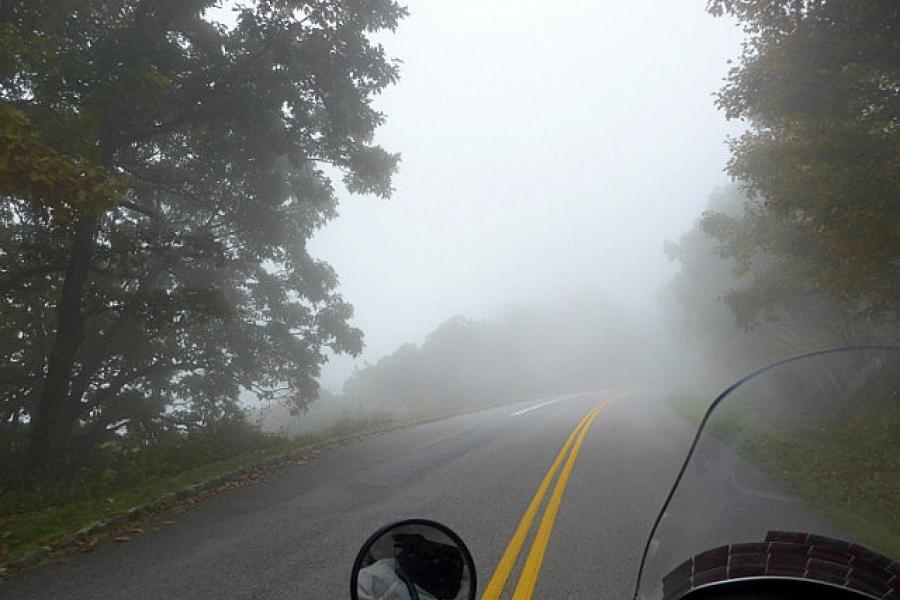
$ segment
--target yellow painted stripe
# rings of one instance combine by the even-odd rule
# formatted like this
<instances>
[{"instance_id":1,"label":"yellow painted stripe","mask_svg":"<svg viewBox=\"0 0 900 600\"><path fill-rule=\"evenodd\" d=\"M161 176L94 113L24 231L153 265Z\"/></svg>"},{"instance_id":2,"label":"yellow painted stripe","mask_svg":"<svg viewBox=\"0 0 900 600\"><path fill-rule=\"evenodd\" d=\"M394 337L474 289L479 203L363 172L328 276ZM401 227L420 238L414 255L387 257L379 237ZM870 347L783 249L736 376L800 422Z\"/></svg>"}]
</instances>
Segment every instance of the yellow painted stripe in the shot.
<instances>
[{"instance_id":1,"label":"yellow painted stripe","mask_svg":"<svg viewBox=\"0 0 900 600\"><path fill-rule=\"evenodd\" d=\"M510 542L500 560L480 600L498 600L518 557L520 551L548 489L559 467L577 435L581 429L598 409L599 407L587 413L571 433L555 459L526 510Z\"/></svg>"},{"instance_id":2,"label":"yellow painted stripe","mask_svg":"<svg viewBox=\"0 0 900 600\"><path fill-rule=\"evenodd\" d=\"M567 483L586 434L593 421L609 402L605 401L592 412L589 419L579 433L577 439L555 486L543 515L515 590L512 600L530 600L535 588L543 559Z\"/></svg>"}]
</instances>

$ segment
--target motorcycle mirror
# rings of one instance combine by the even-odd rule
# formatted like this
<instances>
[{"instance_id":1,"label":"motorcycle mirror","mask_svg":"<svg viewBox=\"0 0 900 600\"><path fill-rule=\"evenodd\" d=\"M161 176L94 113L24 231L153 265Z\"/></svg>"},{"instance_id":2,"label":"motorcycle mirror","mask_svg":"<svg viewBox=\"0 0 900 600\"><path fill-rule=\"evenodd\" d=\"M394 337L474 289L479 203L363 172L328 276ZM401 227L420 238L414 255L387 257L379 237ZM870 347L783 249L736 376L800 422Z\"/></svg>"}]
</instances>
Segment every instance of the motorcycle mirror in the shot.
<instances>
[{"instance_id":1,"label":"motorcycle mirror","mask_svg":"<svg viewBox=\"0 0 900 600\"><path fill-rule=\"evenodd\" d=\"M471 554L461 538L445 525L425 519L410 519L385 526L373 534L363 545L354 562L351 579L351 596L353 600L474 600L476 595L476 572Z\"/></svg>"}]
</instances>

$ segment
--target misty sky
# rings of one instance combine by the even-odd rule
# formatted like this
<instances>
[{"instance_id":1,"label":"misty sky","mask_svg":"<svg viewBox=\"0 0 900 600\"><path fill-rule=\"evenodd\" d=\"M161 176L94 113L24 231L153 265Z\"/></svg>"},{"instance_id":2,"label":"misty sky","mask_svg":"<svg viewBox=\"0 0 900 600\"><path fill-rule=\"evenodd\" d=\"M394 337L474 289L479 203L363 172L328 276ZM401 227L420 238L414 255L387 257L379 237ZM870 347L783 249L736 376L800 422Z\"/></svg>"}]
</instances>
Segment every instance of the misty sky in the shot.
<instances>
[{"instance_id":1,"label":"misty sky","mask_svg":"<svg viewBox=\"0 0 900 600\"><path fill-rule=\"evenodd\" d=\"M677 238L700 215L710 190L729 181L722 171L727 159L726 135L741 130L715 110L712 97L728 67L725 60L737 57L742 34L730 20L712 18L704 11L705 1L663 0L627 1L409 0L409 16L394 36L382 36L389 55L403 59L401 79L377 103L389 118L376 139L388 149L404 155L392 200L343 195L339 216L310 243L312 254L333 264L341 279L341 293L357 307L354 323L366 332L366 349L360 360L335 359L323 370L322 384L336 390L354 366L377 360L406 341L417 341L450 315L487 316L506 303L537 301L586 290L600 290L624 305L653 311L657 289L674 270L662 251L663 240Z\"/></svg>"}]
</instances>

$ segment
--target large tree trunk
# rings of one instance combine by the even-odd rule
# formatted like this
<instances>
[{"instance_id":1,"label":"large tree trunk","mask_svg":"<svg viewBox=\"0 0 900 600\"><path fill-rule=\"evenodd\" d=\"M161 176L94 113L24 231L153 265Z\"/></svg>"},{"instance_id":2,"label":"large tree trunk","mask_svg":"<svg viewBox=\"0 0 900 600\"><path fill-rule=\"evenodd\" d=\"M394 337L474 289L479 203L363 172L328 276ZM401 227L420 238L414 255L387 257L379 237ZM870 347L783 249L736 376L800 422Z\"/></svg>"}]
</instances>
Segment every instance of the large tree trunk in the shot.
<instances>
[{"instance_id":1,"label":"large tree trunk","mask_svg":"<svg viewBox=\"0 0 900 600\"><path fill-rule=\"evenodd\" d=\"M30 478L43 482L57 478L71 432L65 430L65 420L61 418L66 409L74 363L84 338L82 304L84 289L88 279L95 246L99 222L99 214L87 214L77 219L69 260L57 309L58 317L55 338L48 357L47 369L36 411L32 417L28 443L27 461Z\"/></svg>"}]
</instances>

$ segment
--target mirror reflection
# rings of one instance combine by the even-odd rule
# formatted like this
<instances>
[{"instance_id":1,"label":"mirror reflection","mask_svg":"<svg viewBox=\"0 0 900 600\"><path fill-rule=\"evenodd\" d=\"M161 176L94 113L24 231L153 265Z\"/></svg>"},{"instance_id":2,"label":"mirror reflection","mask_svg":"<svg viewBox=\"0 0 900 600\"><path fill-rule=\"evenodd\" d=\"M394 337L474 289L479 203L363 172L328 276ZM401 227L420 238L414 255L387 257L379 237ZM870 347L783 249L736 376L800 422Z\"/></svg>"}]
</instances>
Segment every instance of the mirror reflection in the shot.
<instances>
[{"instance_id":1,"label":"mirror reflection","mask_svg":"<svg viewBox=\"0 0 900 600\"><path fill-rule=\"evenodd\" d=\"M383 531L367 543L357 560L355 577L356 581L356 595L359 600L463 600L474 598L474 577L471 571L471 557L463 544L435 525L418 524L399 524Z\"/></svg>"}]
</instances>

